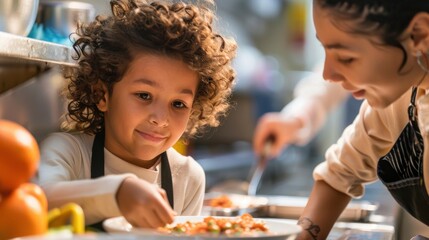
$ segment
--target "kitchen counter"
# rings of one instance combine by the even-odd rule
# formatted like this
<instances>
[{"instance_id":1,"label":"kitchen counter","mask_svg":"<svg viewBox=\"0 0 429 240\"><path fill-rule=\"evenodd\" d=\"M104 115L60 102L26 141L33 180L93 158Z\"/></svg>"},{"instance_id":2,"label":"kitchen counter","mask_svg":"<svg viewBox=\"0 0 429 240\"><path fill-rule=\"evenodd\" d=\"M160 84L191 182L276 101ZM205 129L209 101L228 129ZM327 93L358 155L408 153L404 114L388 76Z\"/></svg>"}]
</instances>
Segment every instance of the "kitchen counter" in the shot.
<instances>
[{"instance_id":1,"label":"kitchen counter","mask_svg":"<svg viewBox=\"0 0 429 240\"><path fill-rule=\"evenodd\" d=\"M0 31L0 64L10 63L27 64L37 64L37 63L46 65L55 64L71 66L76 66L76 64L72 57L72 49L67 46L49 42L20 36Z\"/></svg>"},{"instance_id":2,"label":"kitchen counter","mask_svg":"<svg viewBox=\"0 0 429 240\"><path fill-rule=\"evenodd\" d=\"M258 195L289 196L308 197L310 193L313 183L312 172L315 166L323 160L323 156L312 156L308 154L308 149L296 147L290 147L279 157L270 161L264 174L257 192ZM222 153L220 149L210 148L211 152L207 150L202 150L193 152L193 156L201 165L206 172L207 184L207 191L228 180L235 179L245 181L250 170L252 163L256 160L249 144L242 143L230 147L227 152ZM385 223L392 223L397 210L397 205L394 199L390 195L387 189L383 186L380 181L366 185L365 195L359 200L379 203L379 207L375 213L386 217L385 218L376 220Z\"/></svg>"},{"instance_id":3,"label":"kitchen counter","mask_svg":"<svg viewBox=\"0 0 429 240\"><path fill-rule=\"evenodd\" d=\"M331 231L326 240L391 240L395 239L394 234L394 227L390 225L377 224L367 223L357 223L341 222L337 222ZM296 223L296 220L286 220L292 224Z\"/></svg>"},{"instance_id":4,"label":"kitchen counter","mask_svg":"<svg viewBox=\"0 0 429 240\"><path fill-rule=\"evenodd\" d=\"M312 156L308 153L308 149L296 147L290 147L278 158L270 161L264 174L259 188L257 192L258 196L263 196L277 198L282 196L301 197L308 197L313 183L312 172L315 166L323 160L323 156ZM377 203L378 207L365 222L338 222L336 226L332 231L328 239L332 240L337 239L394 239L394 231L395 219L397 212L397 204L385 188L379 181L368 185L367 184L365 196L355 201ZM207 182L207 191L209 191L225 181L233 179L245 180L252 164L255 160L250 144L243 143L239 143L233 146L229 146L226 152L213 147L204 150L200 148L193 152L193 156L202 166L206 172Z\"/></svg>"}]
</instances>

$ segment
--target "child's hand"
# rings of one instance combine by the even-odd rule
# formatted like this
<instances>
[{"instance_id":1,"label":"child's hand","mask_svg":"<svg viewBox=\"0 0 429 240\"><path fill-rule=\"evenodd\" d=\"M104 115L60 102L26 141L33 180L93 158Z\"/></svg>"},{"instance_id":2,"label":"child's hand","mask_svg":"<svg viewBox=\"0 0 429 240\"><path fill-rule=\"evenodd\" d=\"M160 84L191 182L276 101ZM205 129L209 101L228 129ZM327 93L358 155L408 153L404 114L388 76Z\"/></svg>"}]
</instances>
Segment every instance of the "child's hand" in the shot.
<instances>
[{"instance_id":1,"label":"child's hand","mask_svg":"<svg viewBox=\"0 0 429 240\"><path fill-rule=\"evenodd\" d=\"M119 188L116 197L119 208L122 214L126 219L130 223L134 226L140 227L153 228L161 227L168 223L172 223L175 213L169 204L164 190L146 181L135 178L126 178Z\"/></svg>"}]
</instances>

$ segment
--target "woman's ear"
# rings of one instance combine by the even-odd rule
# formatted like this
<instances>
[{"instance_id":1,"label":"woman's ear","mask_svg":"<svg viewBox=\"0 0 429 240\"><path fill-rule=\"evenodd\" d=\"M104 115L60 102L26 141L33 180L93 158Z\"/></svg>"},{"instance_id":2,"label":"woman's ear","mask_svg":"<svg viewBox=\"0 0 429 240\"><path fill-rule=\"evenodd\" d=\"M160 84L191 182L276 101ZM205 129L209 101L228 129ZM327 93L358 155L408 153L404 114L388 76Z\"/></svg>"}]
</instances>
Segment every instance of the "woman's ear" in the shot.
<instances>
[{"instance_id":1,"label":"woman's ear","mask_svg":"<svg viewBox=\"0 0 429 240\"><path fill-rule=\"evenodd\" d=\"M103 82L99 81L93 86L92 91L93 97L96 103L98 109L102 112L106 112L108 108L108 97L109 97L107 88Z\"/></svg>"},{"instance_id":2,"label":"woman's ear","mask_svg":"<svg viewBox=\"0 0 429 240\"><path fill-rule=\"evenodd\" d=\"M413 52L421 51L421 52L425 53L429 52L429 13L423 12L416 14L411 21L406 31L410 32L411 41L412 39L411 45Z\"/></svg>"}]
</instances>

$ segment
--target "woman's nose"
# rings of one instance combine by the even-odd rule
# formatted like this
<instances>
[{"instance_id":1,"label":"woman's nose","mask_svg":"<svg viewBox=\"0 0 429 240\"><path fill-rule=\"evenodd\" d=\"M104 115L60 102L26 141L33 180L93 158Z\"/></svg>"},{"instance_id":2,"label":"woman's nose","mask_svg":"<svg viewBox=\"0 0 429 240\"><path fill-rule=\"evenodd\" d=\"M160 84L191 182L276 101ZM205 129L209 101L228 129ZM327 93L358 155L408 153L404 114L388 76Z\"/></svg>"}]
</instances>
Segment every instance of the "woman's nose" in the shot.
<instances>
[{"instance_id":1,"label":"woman's nose","mask_svg":"<svg viewBox=\"0 0 429 240\"><path fill-rule=\"evenodd\" d=\"M336 69L329 59L325 59L323 73L323 78L328 81L333 82L338 82L343 81L344 78L342 76Z\"/></svg>"}]
</instances>

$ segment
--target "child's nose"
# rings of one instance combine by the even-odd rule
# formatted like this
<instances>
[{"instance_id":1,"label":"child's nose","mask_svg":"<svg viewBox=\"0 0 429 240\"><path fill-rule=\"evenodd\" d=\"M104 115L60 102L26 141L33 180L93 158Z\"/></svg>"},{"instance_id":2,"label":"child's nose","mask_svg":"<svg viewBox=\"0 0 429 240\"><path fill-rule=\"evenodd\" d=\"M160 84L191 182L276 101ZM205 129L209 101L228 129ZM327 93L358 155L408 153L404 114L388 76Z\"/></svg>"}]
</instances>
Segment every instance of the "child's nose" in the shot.
<instances>
[{"instance_id":1,"label":"child's nose","mask_svg":"<svg viewBox=\"0 0 429 240\"><path fill-rule=\"evenodd\" d=\"M153 111L150 115L149 119L150 123L161 127L164 127L168 125L168 111L159 107L155 107Z\"/></svg>"}]
</instances>

